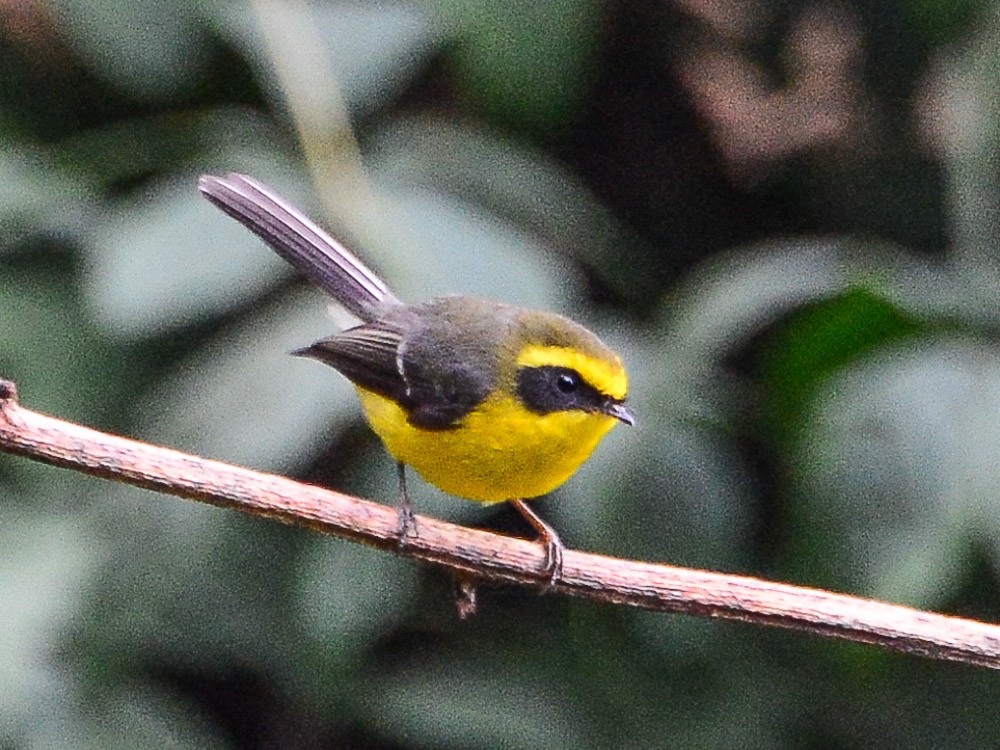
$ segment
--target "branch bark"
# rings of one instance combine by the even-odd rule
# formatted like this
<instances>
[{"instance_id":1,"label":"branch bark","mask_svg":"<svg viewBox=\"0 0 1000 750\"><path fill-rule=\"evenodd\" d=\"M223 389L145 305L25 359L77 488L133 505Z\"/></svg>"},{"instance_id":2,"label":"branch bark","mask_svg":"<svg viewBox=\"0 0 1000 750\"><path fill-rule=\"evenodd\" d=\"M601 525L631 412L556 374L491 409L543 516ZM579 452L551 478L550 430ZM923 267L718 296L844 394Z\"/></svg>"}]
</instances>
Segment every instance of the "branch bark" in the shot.
<instances>
[{"instance_id":1,"label":"branch bark","mask_svg":"<svg viewBox=\"0 0 1000 750\"><path fill-rule=\"evenodd\" d=\"M419 515L416 534L401 548L397 543L397 514L394 508L286 479L107 434L37 413L18 405L15 384L0 379L0 451L174 495L310 528L451 568L467 583L470 578L546 587L549 580L542 574L544 552L537 543L462 527ZM614 558L567 549L561 578L550 590L574 596L649 609L770 625L880 646L891 650L1000 669L1000 626L850 596L745 577Z\"/></svg>"}]
</instances>

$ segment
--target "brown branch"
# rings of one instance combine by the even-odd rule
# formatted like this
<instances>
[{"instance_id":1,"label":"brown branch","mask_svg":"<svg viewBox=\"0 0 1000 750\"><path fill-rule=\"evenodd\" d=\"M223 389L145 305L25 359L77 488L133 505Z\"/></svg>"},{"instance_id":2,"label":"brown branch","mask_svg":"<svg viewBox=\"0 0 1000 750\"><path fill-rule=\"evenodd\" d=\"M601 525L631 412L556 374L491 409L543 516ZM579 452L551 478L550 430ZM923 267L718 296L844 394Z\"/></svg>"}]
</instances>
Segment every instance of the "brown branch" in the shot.
<instances>
[{"instance_id":1,"label":"brown branch","mask_svg":"<svg viewBox=\"0 0 1000 750\"><path fill-rule=\"evenodd\" d=\"M397 514L393 508L281 478L102 433L30 411L18 405L14 384L0 379L0 450L40 461L264 517L274 518L455 569L464 583L476 578L545 587L547 579L539 574L545 554L536 543L418 517L418 531L402 549L397 546ZM1000 626L920 611L901 606L751 578L625 560L568 550L564 557L563 574L553 590L570 595L652 609L779 626L930 657L1000 668Z\"/></svg>"}]
</instances>

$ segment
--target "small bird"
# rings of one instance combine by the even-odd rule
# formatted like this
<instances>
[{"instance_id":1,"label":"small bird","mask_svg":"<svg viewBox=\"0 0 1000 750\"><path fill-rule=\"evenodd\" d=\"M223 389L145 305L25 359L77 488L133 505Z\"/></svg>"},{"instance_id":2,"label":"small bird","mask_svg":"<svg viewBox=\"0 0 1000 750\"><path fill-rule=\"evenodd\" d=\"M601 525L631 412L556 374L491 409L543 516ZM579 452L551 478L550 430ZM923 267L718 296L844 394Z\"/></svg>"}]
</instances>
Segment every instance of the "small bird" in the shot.
<instances>
[{"instance_id":1,"label":"small bird","mask_svg":"<svg viewBox=\"0 0 1000 750\"><path fill-rule=\"evenodd\" d=\"M524 501L553 491L573 475L617 422L634 425L635 418L626 406L627 376L619 357L587 329L563 316L468 296L446 296L411 305L404 304L358 258L270 188L249 176L230 174L225 177L202 175L198 186L207 199L268 243L279 255L363 322L292 353L318 360L341 372L355 387L368 422L397 462L400 499L400 543L417 530L406 485L406 465L446 493L487 504L510 501L537 532L546 552L542 572L553 584L561 576L564 547L557 533Z\"/></svg>"}]
</instances>

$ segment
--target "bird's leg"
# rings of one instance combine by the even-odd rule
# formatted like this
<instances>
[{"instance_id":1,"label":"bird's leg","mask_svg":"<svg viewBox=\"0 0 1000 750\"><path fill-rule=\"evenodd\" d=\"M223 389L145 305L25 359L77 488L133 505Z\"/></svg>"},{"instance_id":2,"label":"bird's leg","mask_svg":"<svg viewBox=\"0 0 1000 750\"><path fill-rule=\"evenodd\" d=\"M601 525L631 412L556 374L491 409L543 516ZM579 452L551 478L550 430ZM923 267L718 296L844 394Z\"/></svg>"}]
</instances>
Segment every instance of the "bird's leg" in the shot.
<instances>
[{"instance_id":1,"label":"bird's leg","mask_svg":"<svg viewBox=\"0 0 1000 750\"><path fill-rule=\"evenodd\" d=\"M399 530L399 546L405 545L407 536L417 534L416 521L411 501L407 491L405 465L401 462L397 462L397 471L399 486L399 504L398 508Z\"/></svg>"},{"instance_id":2,"label":"bird's leg","mask_svg":"<svg viewBox=\"0 0 1000 750\"><path fill-rule=\"evenodd\" d=\"M554 585L560 578L562 573L564 546L556 531L549 525L522 500L511 500L514 506L538 533L540 542L544 545L545 553L545 560L542 572L549 580L549 586Z\"/></svg>"}]
</instances>

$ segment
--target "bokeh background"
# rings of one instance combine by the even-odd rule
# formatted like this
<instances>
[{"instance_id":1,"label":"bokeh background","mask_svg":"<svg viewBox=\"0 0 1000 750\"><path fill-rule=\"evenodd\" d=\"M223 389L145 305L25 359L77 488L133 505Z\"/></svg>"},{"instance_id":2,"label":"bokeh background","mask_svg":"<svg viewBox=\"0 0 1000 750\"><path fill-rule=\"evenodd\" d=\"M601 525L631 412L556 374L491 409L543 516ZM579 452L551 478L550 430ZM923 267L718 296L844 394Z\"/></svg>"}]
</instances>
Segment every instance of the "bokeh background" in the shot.
<instances>
[{"instance_id":1,"label":"bokeh background","mask_svg":"<svg viewBox=\"0 0 1000 750\"><path fill-rule=\"evenodd\" d=\"M561 311L586 322L625 357L640 426L615 430L576 478L537 506L571 547L820 586L990 620L1000 620L1000 180L1000 4L989 0L785 1L688 0L362 3L182 0L7 0L0 7L0 372L16 381L27 406L110 431L394 502L394 466L362 422L352 390L330 369L286 355L332 329L326 303L249 234L198 196L200 173L244 171L272 183L360 250L406 300L463 291ZM1000 735L1000 675L795 633L603 606L509 588L483 589L477 618L459 621L448 575L355 544L0 455L0 746L14 748L754 748L987 747ZM507 533L531 533L509 508L477 508L415 483L422 512Z\"/></svg>"}]
</instances>

